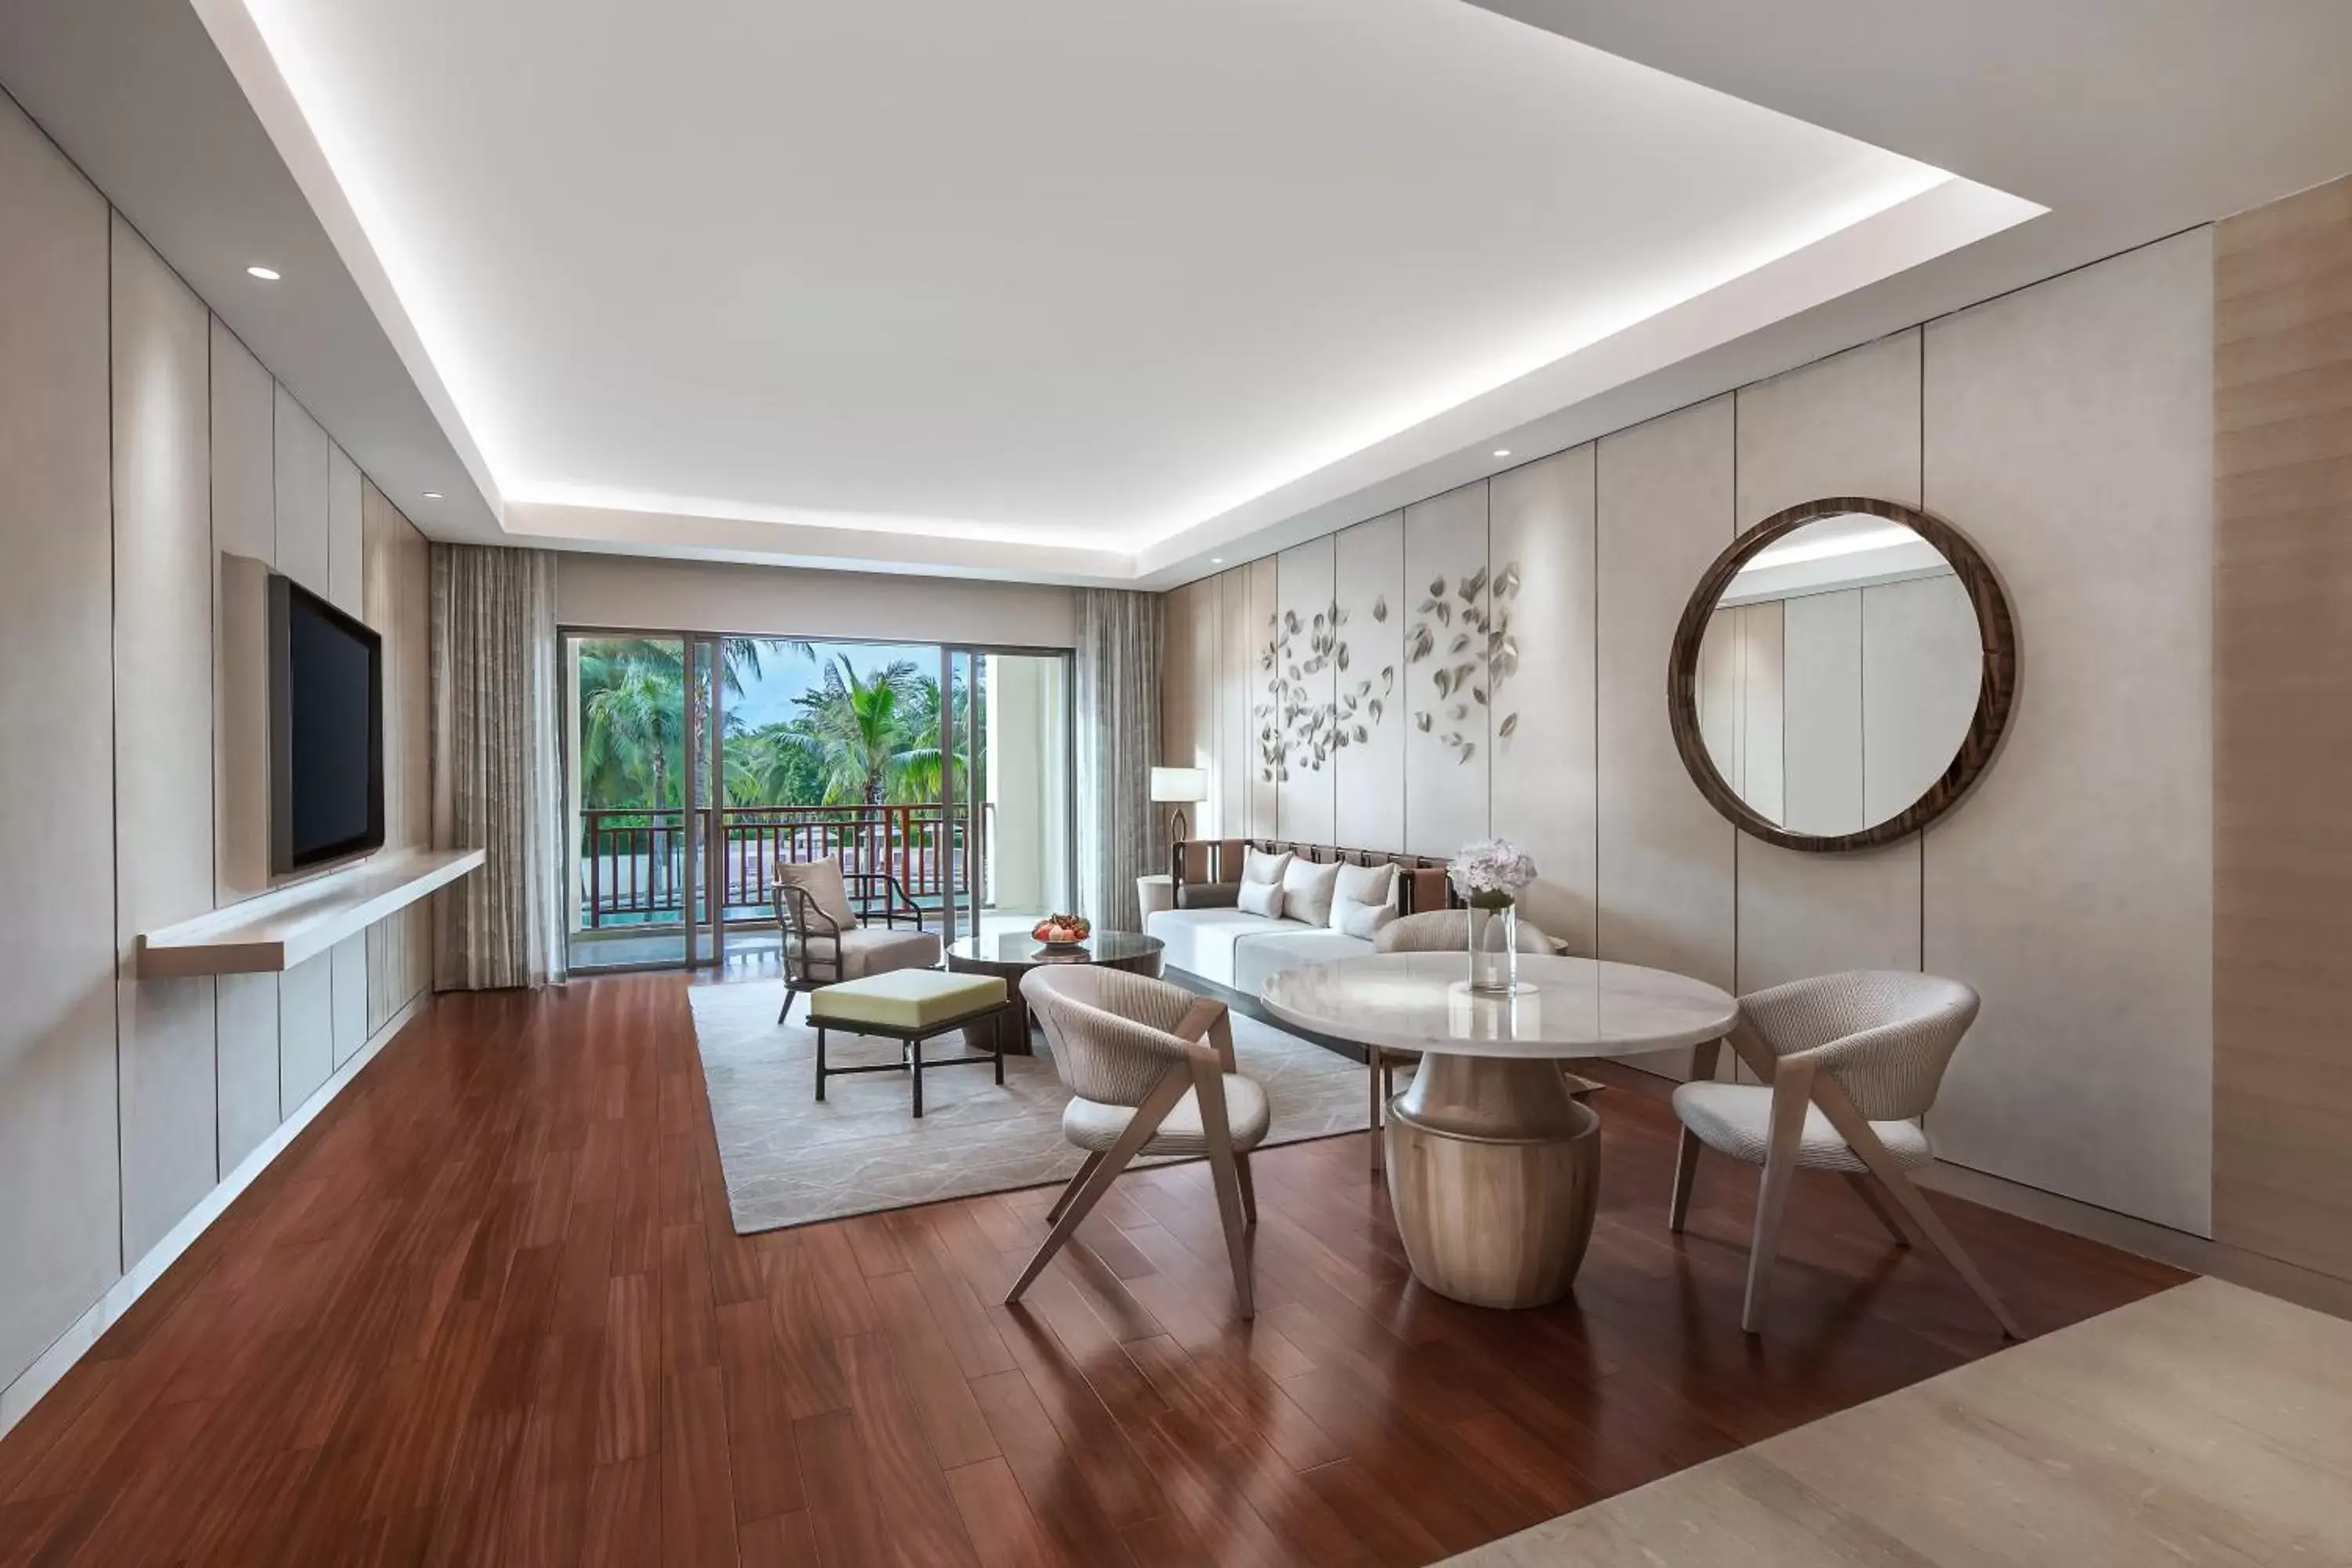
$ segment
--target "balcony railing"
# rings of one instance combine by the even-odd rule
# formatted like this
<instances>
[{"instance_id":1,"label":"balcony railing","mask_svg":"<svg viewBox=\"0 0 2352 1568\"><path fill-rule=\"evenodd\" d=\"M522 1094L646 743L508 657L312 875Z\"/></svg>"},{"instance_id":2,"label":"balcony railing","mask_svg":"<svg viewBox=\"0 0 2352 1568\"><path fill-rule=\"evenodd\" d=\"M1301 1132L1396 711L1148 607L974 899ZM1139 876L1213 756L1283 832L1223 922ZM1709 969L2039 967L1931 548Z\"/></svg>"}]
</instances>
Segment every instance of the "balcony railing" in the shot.
<instances>
[{"instance_id":1,"label":"balcony railing","mask_svg":"<svg viewBox=\"0 0 2352 1568\"><path fill-rule=\"evenodd\" d=\"M959 896L967 890L969 812L960 807L950 823L937 805L861 806L729 806L719 809L719 860L728 919L757 918L770 908L776 861L839 858L846 868L891 871L914 900L936 909L951 889ZM683 919L688 844L684 809L633 810L588 808L580 811L579 928L674 923ZM697 808L709 832L711 807Z\"/></svg>"}]
</instances>

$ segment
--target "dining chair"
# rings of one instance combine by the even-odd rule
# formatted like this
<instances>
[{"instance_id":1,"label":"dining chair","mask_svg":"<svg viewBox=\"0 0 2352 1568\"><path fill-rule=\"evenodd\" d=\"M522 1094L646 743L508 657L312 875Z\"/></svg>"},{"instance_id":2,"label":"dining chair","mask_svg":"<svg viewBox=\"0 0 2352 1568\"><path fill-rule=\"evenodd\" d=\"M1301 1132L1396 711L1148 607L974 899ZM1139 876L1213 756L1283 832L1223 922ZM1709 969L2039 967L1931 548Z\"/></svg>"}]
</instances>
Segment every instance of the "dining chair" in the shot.
<instances>
[{"instance_id":1,"label":"dining chair","mask_svg":"<svg viewBox=\"0 0 2352 1568\"><path fill-rule=\"evenodd\" d=\"M1381 927L1373 938L1374 953L1447 952L1469 952L1468 911L1454 908L1402 916ZM1393 1078L1399 1067L1411 1068L1419 1063L1421 1052L1367 1045L1370 1092L1370 1169L1376 1173L1382 1170L1385 1108L1394 1092ZM1516 921L1516 948L1520 953L1549 955L1560 952L1560 944L1528 921ZM1572 1091L1590 1092L1595 1086L1570 1074Z\"/></svg>"},{"instance_id":2,"label":"dining chair","mask_svg":"<svg viewBox=\"0 0 2352 1568\"><path fill-rule=\"evenodd\" d=\"M1698 1047L1692 1080L1675 1089L1672 1105L1683 1125L1669 1215L1670 1231L1685 1230L1700 1148L1763 1168L1741 1318L1747 1332L1760 1331L1765 1286L1779 1249L1785 1210L1797 1170L1840 1173L1901 1247L1924 1238L1948 1260L2011 1339L2023 1337L2012 1316L1907 1174L1934 1162L1933 1147L1920 1121L1934 1103L1949 1061L1979 1013L1979 995L1961 982L1909 972L1851 972L1795 982L1743 996L1729 1043L1762 1084L1716 1083L1717 1043Z\"/></svg>"},{"instance_id":3,"label":"dining chair","mask_svg":"<svg viewBox=\"0 0 2352 1568\"><path fill-rule=\"evenodd\" d=\"M1083 1164L1049 1210L1050 1233L1004 1298L1007 1305L1019 1300L1131 1161L1139 1155L1207 1158L1216 1192L1241 1317L1255 1316L1247 1229L1257 1222L1249 1154L1265 1137L1270 1124L1270 1106L1263 1085L1235 1070L1230 1016L1224 1004L1143 975L1083 964L1040 967L1022 978L1023 994L1044 1030L1055 1070L1073 1096L1063 1113L1064 1137L1087 1153Z\"/></svg>"}]
</instances>

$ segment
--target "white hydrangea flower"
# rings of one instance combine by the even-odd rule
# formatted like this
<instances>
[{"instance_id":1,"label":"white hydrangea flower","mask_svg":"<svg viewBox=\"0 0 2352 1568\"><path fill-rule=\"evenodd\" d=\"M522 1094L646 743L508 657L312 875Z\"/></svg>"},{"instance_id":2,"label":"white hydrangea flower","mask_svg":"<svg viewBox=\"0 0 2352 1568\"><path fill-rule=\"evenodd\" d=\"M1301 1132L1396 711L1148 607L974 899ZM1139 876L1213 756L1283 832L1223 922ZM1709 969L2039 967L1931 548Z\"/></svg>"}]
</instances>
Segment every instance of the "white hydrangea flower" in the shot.
<instances>
[{"instance_id":1,"label":"white hydrangea flower","mask_svg":"<svg viewBox=\"0 0 2352 1568\"><path fill-rule=\"evenodd\" d=\"M1530 856L1508 840L1497 838L1475 843L1462 850L1451 864L1449 874L1456 889L1470 901L1489 905L1509 900L1536 879L1538 873Z\"/></svg>"}]
</instances>

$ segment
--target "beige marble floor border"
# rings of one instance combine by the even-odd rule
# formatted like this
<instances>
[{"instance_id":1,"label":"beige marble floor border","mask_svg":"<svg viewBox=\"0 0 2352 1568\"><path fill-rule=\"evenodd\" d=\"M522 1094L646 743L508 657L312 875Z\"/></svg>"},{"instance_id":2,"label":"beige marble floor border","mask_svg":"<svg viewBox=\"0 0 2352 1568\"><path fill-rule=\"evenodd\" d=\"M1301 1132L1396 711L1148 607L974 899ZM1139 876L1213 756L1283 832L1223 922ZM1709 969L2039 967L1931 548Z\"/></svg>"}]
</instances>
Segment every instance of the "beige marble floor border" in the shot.
<instances>
[{"instance_id":1,"label":"beige marble floor border","mask_svg":"<svg viewBox=\"0 0 2352 1568\"><path fill-rule=\"evenodd\" d=\"M2090 1568L2352 1563L2352 1324L2216 1279L2200 1279L2048 1335L1450 1560L1451 1568L1970 1568L1991 1564Z\"/></svg>"}]
</instances>

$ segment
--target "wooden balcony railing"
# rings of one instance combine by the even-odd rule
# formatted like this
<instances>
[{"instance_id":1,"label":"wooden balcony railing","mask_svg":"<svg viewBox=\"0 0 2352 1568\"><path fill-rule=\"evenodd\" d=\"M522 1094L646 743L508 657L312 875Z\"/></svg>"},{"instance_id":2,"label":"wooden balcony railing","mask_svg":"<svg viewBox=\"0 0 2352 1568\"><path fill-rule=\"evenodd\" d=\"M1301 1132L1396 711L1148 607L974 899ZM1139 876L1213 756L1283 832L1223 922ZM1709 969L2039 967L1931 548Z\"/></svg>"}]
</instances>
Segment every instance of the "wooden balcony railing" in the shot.
<instances>
[{"instance_id":1,"label":"wooden balcony railing","mask_svg":"<svg viewBox=\"0 0 2352 1568\"><path fill-rule=\"evenodd\" d=\"M949 823L938 805L863 806L728 806L719 810L719 861L728 918L754 918L769 909L776 861L839 858L848 869L889 870L919 904L937 908L950 889L960 895L967 890L969 816L961 807ZM613 922L643 925L682 920L688 847L684 809L633 810L590 808L580 811L579 925L596 930ZM698 808L708 830L710 807Z\"/></svg>"}]
</instances>

